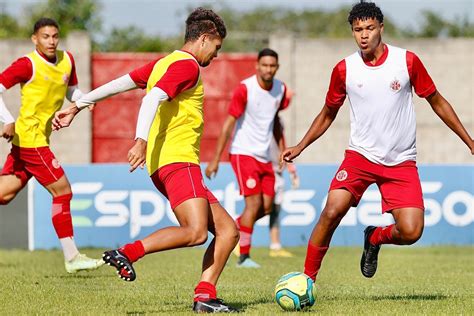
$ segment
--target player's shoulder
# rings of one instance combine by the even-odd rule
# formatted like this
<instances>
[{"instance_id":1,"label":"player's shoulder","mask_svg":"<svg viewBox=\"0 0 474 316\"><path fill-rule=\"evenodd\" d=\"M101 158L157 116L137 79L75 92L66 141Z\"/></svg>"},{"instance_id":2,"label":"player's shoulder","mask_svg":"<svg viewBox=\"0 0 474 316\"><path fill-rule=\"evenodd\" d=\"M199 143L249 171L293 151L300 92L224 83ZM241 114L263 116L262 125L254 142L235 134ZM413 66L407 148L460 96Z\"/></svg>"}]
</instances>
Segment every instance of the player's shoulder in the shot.
<instances>
[{"instance_id":1,"label":"player's shoulder","mask_svg":"<svg viewBox=\"0 0 474 316\"><path fill-rule=\"evenodd\" d=\"M257 79L255 74L251 76L244 79L240 82L240 84L247 85L253 84L257 83Z\"/></svg>"}]
</instances>

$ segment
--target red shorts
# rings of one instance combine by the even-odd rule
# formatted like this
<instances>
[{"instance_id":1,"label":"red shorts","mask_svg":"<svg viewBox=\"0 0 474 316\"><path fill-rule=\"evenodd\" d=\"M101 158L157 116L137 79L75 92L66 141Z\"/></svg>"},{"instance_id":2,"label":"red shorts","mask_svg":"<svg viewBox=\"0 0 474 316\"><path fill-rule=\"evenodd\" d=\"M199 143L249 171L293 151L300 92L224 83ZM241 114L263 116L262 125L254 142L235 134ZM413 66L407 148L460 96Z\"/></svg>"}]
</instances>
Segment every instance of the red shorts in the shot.
<instances>
[{"instance_id":1,"label":"red shorts","mask_svg":"<svg viewBox=\"0 0 474 316\"><path fill-rule=\"evenodd\" d=\"M158 190L169 200L172 209L174 209L186 200L194 198L203 198L208 200L209 204L219 203L218 201L209 189L205 186L200 167L199 165L191 163L172 163L159 168L156 172L151 175L151 179Z\"/></svg>"},{"instance_id":2,"label":"red shorts","mask_svg":"<svg viewBox=\"0 0 474 316\"><path fill-rule=\"evenodd\" d=\"M41 185L46 186L57 181L64 175L64 171L51 151L49 147L28 148L24 148L13 145L11 151L7 158L1 173L3 175L14 175L21 179L24 186L33 175Z\"/></svg>"},{"instance_id":3,"label":"red shorts","mask_svg":"<svg viewBox=\"0 0 474 316\"><path fill-rule=\"evenodd\" d=\"M271 162L263 163L250 156L244 155L235 155L231 154L230 159L232 167L236 175L240 189L240 194L244 196L248 196L262 193L271 197L275 196L275 175Z\"/></svg>"},{"instance_id":4,"label":"red shorts","mask_svg":"<svg viewBox=\"0 0 474 316\"><path fill-rule=\"evenodd\" d=\"M345 189L352 193L356 200L353 206L357 206L363 194L369 185L376 183L381 193L382 199L382 212L387 212L399 208L413 207L417 208L424 209L421 185L415 161L406 161L394 166L385 166L370 161L362 155L352 150L346 150L345 154L345 158L330 185L330 190L341 189Z\"/></svg>"}]
</instances>

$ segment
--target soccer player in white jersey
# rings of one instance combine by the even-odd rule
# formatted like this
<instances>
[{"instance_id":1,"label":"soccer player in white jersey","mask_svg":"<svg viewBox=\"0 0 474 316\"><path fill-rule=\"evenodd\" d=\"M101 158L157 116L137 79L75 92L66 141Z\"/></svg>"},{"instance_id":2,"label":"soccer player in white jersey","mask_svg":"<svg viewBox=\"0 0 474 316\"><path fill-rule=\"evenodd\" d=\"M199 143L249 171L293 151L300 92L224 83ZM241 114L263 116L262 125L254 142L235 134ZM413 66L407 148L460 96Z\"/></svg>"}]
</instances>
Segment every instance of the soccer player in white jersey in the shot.
<instances>
[{"instance_id":1,"label":"soccer player in white jersey","mask_svg":"<svg viewBox=\"0 0 474 316\"><path fill-rule=\"evenodd\" d=\"M345 158L331 183L326 204L309 240L305 263L305 273L315 280L335 230L351 206L356 206L367 187L376 182L382 195L382 212L388 212L393 216L395 223L385 227L368 226L364 232L364 248L360 264L362 275L371 278L376 273L378 253L382 244L411 245L421 237L424 225L424 208L420 181L416 165L415 129L416 125L412 99L412 87L418 96L426 99L434 111L449 128L454 131L474 154L474 143L450 104L438 91L419 58L412 52L386 44L381 40L384 28L382 11L373 3L362 2L353 6L348 18L359 51L339 62L333 70L325 104L302 139L296 146L286 149L282 154L281 160L292 162L309 145L324 134L334 120L347 95L350 105L351 133L349 147L345 153Z\"/></svg>"},{"instance_id":2,"label":"soccer player in white jersey","mask_svg":"<svg viewBox=\"0 0 474 316\"><path fill-rule=\"evenodd\" d=\"M273 50L266 48L259 52L256 67L256 74L242 81L235 91L229 109L229 113L217 142L215 155L208 165L205 172L207 177L211 178L218 170L219 160L227 142L234 130L234 134L230 148L230 160L238 181L241 193L245 200L245 207L241 216L236 220L240 233L240 257L237 267L254 268L261 266L250 258L251 238L255 221L271 212L274 195L275 176L272 166L269 150L270 144L274 136L279 140L281 131L278 120L274 120L278 111L288 106L289 100L286 96L286 87L283 82L274 78L278 68L278 54Z\"/></svg>"}]
</instances>

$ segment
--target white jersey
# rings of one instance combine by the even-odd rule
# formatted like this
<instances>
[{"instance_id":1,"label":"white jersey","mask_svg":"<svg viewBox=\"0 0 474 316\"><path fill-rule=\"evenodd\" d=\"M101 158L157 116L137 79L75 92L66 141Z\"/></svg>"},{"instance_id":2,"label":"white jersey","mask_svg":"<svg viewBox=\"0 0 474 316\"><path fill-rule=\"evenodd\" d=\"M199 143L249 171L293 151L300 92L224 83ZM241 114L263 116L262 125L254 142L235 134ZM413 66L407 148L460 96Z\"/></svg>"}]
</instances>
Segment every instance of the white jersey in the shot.
<instances>
[{"instance_id":1,"label":"white jersey","mask_svg":"<svg viewBox=\"0 0 474 316\"><path fill-rule=\"evenodd\" d=\"M244 112L237 120L234 134L230 149L230 154L238 154L251 156L260 161L265 163L271 161L269 149L273 136L273 131L275 116L281 106L285 93L285 86L280 80L274 79L272 88L268 91L260 87L255 74L253 76L242 81L247 90L247 101Z\"/></svg>"},{"instance_id":2,"label":"white jersey","mask_svg":"<svg viewBox=\"0 0 474 316\"><path fill-rule=\"evenodd\" d=\"M349 149L359 152L371 161L390 166L409 160L416 160L416 125L415 114L412 99L412 87L406 61L406 50L388 45L388 57L382 65L373 67L365 64L359 52L354 53L345 59L346 65L346 89L351 109L350 113L351 131Z\"/></svg>"}]
</instances>

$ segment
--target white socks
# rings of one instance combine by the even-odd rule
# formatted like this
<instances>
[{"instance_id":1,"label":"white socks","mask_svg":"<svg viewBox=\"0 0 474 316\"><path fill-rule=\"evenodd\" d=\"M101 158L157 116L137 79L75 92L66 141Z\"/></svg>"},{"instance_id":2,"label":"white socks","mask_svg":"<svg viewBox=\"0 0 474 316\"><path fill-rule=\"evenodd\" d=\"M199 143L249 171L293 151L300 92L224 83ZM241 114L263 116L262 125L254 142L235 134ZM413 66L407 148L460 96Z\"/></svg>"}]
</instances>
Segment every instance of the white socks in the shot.
<instances>
[{"instance_id":1,"label":"white socks","mask_svg":"<svg viewBox=\"0 0 474 316\"><path fill-rule=\"evenodd\" d=\"M282 247L283 246L279 243L271 243L270 245L270 249L273 250L280 250Z\"/></svg>"},{"instance_id":2,"label":"white socks","mask_svg":"<svg viewBox=\"0 0 474 316\"><path fill-rule=\"evenodd\" d=\"M58 240L60 241L63 251L64 257L66 261L70 261L76 257L79 253L79 252L74 241L72 237L65 237L67 238L62 238Z\"/></svg>"}]
</instances>

